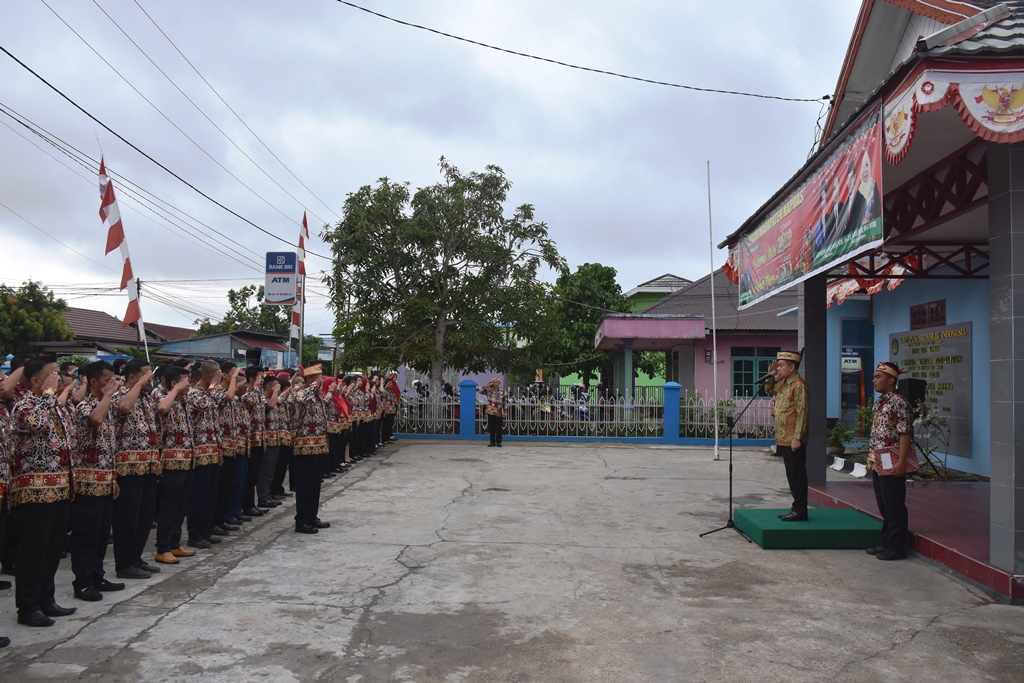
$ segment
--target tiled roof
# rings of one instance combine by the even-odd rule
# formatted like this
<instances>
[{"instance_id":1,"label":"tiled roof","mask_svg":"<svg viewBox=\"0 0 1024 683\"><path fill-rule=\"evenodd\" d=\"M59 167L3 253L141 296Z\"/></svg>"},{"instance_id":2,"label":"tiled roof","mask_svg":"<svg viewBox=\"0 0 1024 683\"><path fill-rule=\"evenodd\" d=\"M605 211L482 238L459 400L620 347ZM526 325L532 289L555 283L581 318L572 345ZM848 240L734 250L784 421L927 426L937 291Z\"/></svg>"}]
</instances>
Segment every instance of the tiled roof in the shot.
<instances>
[{"instance_id":1,"label":"tiled roof","mask_svg":"<svg viewBox=\"0 0 1024 683\"><path fill-rule=\"evenodd\" d=\"M664 274L641 284L637 285L636 289L652 287L661 287L678 289L691 283L693 281L671 274Z\"/></svg>"},{"instance_id":2,"label":"tiled roof","mask_svg":"<svg viewBox=\"0 0 1024 683\"><path fill-rule=\"evenodd\" d=\"M791 310L797 306L797 287L791 287L774 295L769 299L741 311L738 310L738 287L719 269L714 274L715 316L718 331L729 330L760 331L796 331L798 319L795 315L779 317L779 313ZM706 276L671 294L640 312L644 314L694 314L703 316L709 330L712 324L710 276Z\"/></svg>"},{"instance_id":3,"label":"tiled roof","mask_svg":"<svg viewBox=\"0 0 1024 683\"><path fill-rule=\"evenodd\" d=\"M189 338L196 332L196 330L188 328L145 322L147 332L151 331L168 341L177 341Z\"/></svg>"},{"instance_id":4,"label":"tiled roof","mask_svg":"<svg viewBox=\"0 0 1024 683\"><path fill-rule=\"evenodd\" d=\"M991 17L978 23L979 19L986 19L982 14L950 26L934 35L921 40L919 44L919 56L964 56L991 53L995 54L1016 51L1024 51L1024 1L1014 0L993 5L985 14Z\"/></svg>"},{"instance_id":5,"label":"tiled roof","mask_svg":"<svg viewBox=\"0 0 1024 683\"><path fill-rule=\"evenodd\" d=\"M88 341L95 341L126 345L134 345L138 337L135 325L130 325L122 329L122 321L104 312L86 309L70 308L61 314L75 335L75 340L79 342ZM162 340L147 329L147 338L151 344L159 344Z\"/></svg>"}]
</instances>

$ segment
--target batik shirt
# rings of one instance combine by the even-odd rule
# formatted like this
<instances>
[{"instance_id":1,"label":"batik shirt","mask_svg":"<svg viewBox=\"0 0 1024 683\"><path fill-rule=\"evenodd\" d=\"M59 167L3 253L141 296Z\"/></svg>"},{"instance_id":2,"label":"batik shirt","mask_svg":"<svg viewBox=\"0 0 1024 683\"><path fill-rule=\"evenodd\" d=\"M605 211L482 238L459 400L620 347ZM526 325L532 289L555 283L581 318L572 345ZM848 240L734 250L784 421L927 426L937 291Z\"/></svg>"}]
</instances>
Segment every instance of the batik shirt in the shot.
<instances>
[{"instance_id":1,"label":"batik shirt","mask_svg":"<svg viewBox=\"0 0 1024 683\"><path fill-rule=\"evenodd\" d=\"M302 455L318 455L328 452L327 431L327 418L325 401L320 392L320 387L313 385L291 391L293 409L292 424L295 434L293 446L293 454L297 456Z\"/></svg>"},{"instance_id":2,"label":"batik shirt","mask_svg":"<svg viewBox=\"0 0 1024 683\"><path fill-rule=\"evenodd\" d=\"M911 407L907 399L897 392L889 392L880 396L874 405L872 415L872 426L869 441L869 449L867 469L877 472L881 475L894 475L893 467L885 468L883 462L883 453L887 453L893 466L898 461L900 445L900 437L905 434L910 434L913 420ZM918 466L916 452L911 443L906 460L906 472L917 472Z\"/></svg>"},{"instance_id":3,"label":"batik shirt","mask_svg":"<svg viewBox=\"0 0 1024 683\"><path fill-rule=\"evenodd\" d=\"M499 388L490 387L486 387L483 392L487 401L487 405L485 409L485 414L504 417L506 413L507 396L507 392Z\"/></svg>"},{"instance_id":4,"label":"batik shirt","mask_svg":"<svg viewBox=\"0 0 1024 683\"><path fill-rule=\"evenodd\" d=\"M166 414L159 413L159 405L169 393L161 387L159 392L154 388L154 405L157 409L157 419L160 432L161 460L164 470L175 471L186 471L192 469L195 448L192 428L187 405L187 393L179 393Z\"/></svg>"},{"instance_id":5,"label":"batik shirt","mask_svg":"<svg viewBox=\"0 0 1024 683\"><path fill-rule=\"evenodd\" d=\"M156 410L148 393L140 393L131 411L127 414L121 413L120 404L131 390L122 386L113 394L111 402L114 406L115 424L118 435L118 449L115 462L118 477L161 473L159 453L159 439L156 421Z\"/></svg>"},{"instance_id":6,"label":"batik shirt","mask_svg":"<svg viewBox=\"0 0 1024 683\"><path fill-rule=\"evenodd\" d=\"M249 449L249 434L251 417L248 409L244 401L244 395L237 395L232 402L233 413L234 431L236 443L236 456L241 457L247 457Z\"/></svg>"},{"instance_id":7,"label":"batik shirt","mask_svg":"<svg viewBox=\"0 0 1024 683\"><path fill-rule=\"evenodd\" d=\"M10 475L10 466L8 445L11 432L10 416L7 410L4 406L0 405L0 509L2 509L3 498L5 497Z\"/></svg>"},{"instance_id":8,"label":"batik shirt","mask_svg":"<svg viewBox=\"0 0 1024 683\"><path fill-rule=\"evenodd\" d=\"M186 401L188 417L192 427L193 443L193 467L212 465L222 464L220 413L226 403L226 392L222 387L216 385L204 390L193 386L189 390Z\"/></svg>"},{"instance_id":9,"label":"batik shirt","mask_svg":"<svg viewBox=\"0 0 1024 683\"><path fill-rule=\"evenodd\" d=\"M113 403L109 403L106 417L98 427L91 425L90 416L103 399L88 393L75 410L76 431L78 450L73 456L74 480L75 495L88 496L112 496L114 492L115 470L115 462L118 446Z\"/></svg>"},{"instance_id":10,"label":"batik shirt","mask_svg":"<svg viewBox=\"0 0 1024 683\"><path fill-rule=\"evenodd\" d=\"M347 415L343 410L339 410L335 400L335 394L329 390L324 397L325 412L327 421L327 432L335 434L340 433L350 428ZM344 398L339 395L337 397L340 402L344 402Z\"/></svg>"},{"instance_id":11,"label":"batik shirt","mask_svg":"<svg viewBox=\"0 0 1024 683\"><path fill-rule=\"evenodd\" d=\"M381 396L382 409L385 414L394 414L397 412L398 402L398 397L390 388L385 387Z\"/></svg>"},{"instance_id":12,"label":"batik shirt","mask_svg":"<svg viewBox=\"0 0 1024 683\"><path fill-rule=\"evenodd\" d=\"M10 508L27 503L48 503L70 500L72 493L70 487L71 455L74 445L72 441L72 427L67 421L64 412L58 409L57 397L49 394L37 395L26 391L15 404L11 414L13 437L10 449L11 466L7 497Z\"/></svg>"},{"instance_id":13,"label":"batik shirt","mask_svg":"<svg viewBox=\"0 0 1024 683\"><path fill-rule=\"evenodd\" d=\"M287 410L285 404L284 397L279 394L277 406L273 408L267 406L265 428L265 436L264 440L267 447L280 446L291 446L291 435L289 427L289 422Z\"/></svg>"},{"instance_id":14,"label":"batik shirt","mask_svg":"<svg viewBox=\"0 0 1024 683\"><path fill-rule=\"evenodd\" d=\"M263 388L255 386L243 395L243 403L248 412L249 422L248 436L250 448L265 447L267 438L266 429L268 399Z\"/></svg>"},{"instance_id":15,"label":"batik shirt","mask_svg":"<svg viewBox=\"0 0 1024 683\"><path fill-rule=\"evenodd\" d=\"M224 458L235 457L238 452L238 446L237 411L235 403L238 399L237 395L228 401L226 389L224 391L224 404L219 416L219 422L221 437L220 441L221 445L222 454Z\"/></svg>"},{"instance_id":16,"label":"batik shirt","mask_svg":"<svg viewBox=\"0 0 1024 683\"><path fill-rule=\"evenodd\" d=\"M356 386L349 394L349 398L352 405L352 410L350 414L350 419L355 423L365 422L372 419L369 413L369 398L367 392Z\"/></svg>"},{"instance_id":17,"label":"batik shirt","mask_svg":"<svg viewBox=\"0 0 1024 683\"><path fill-rule=\"evenodd\" d=\"M770 377L766 382L766 393L774 396L774 413L776 444L789 447L793 440L799 440L802 445L806 444L809 431L809 390L804 380L799 375L795 374L785 380L777 381Z\"/></svg>"}]
</instances>

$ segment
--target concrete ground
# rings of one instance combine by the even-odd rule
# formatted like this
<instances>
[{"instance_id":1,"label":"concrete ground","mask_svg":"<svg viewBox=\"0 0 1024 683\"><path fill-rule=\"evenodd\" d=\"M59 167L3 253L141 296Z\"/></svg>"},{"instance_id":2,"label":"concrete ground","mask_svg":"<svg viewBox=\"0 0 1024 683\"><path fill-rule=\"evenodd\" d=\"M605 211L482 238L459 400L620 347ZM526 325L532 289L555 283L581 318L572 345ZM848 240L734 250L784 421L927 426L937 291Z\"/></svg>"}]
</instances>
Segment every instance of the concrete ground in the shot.
<instances>
[{"instance_id":1,"label":"concrete ground","mask_svg":"<svg viewBox=\"0 0 1024 683\"><path fill-rule=\"evenodd\" d=\"M359 681L660 682L673 681L1024 681L1024 610L1000 604L918 560L882 563L860 551L765 551L728 529L701 539L698 534L721 525L727 517L727 462L713 462L709 449L508 443L500 450L481 445L404 441L325 487L321 517L335 526L313 537L292 533L292 506L283 506L223 544L94 604L73 600L67 560L58 575L58 601L79 611L47 630L16 626L12 594L0 595L0 632L15 642L0 653L2 681ZM783 463L760 451L739 451L735 468L736 506L787 507Z\"/></svg>"}]
</instances>

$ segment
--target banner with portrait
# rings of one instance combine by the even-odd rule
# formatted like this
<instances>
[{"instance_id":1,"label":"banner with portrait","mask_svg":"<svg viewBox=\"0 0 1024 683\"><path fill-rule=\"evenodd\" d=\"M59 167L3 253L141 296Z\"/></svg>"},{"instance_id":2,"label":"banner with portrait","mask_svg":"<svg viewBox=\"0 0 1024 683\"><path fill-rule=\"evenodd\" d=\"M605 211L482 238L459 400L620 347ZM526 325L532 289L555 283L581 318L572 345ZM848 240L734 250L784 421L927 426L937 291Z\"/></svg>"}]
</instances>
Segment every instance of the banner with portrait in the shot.
<instances>
[{"instance_id":1,"label":"banner with portrait","mask_svg":"<svg viewBox=\"0 0 1024 683\"><path fill-rule=\"evenodd\" d=\"M794 181L781 198L762 212L762 221L737 242L736 274L738 278L740 310L753 305L784 289L868 251L877 250L882 244L882 132L881 104L863 115L847 134L832 142L818 164Z\"/></svg>"}]
</instances>

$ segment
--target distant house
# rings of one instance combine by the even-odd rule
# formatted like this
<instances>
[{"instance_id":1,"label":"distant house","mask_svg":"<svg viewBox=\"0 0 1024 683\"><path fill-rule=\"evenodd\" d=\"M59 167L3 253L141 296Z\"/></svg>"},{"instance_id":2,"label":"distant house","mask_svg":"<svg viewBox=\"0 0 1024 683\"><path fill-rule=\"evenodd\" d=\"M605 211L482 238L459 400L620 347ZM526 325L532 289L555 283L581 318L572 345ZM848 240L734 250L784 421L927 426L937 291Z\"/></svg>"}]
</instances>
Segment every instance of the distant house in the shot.
<instances>
[{"instance_id":1,"label":"distant house","mask_svg":"<svg viewBox=\"0 0 1024 683\"><path fill-rule=\"evenodd\" d=\"M153 333L162 338L166 342L177 341L190 338L197 333L195 329L146 322L144 325L147 331Z\"/></svg>"},{"instance_id":2,"label":"distant house","mask_svg":"<svg viewBox=\"0 0 1024 683\"><path fill-rule=\"evenodd\" d=\"M690 280L671 274L665 274L643 283L624 293L628 303L630 311L634 312L639 311L652 305L672 293L692 284Z\"/></svg>"},{"instance_id":3,"label":"distant house","mask_svg":"<svg viewBox=\"0 0 1024 683\"><path fill-rule=\"evenodd\" d=\"M273 369L295 367L297 362L297 353L286 344L288 340L282 335L247 330L194 337L168 342L161 347L163 352L189 358L224 360L233 362L237 364L254 363Z\"/></svg>"},{"instance_id":4,"label":"distant house","mask_svg":"<svg viewBox=\"0 0 1024 683\"><path fill-rule=\"evenodd\" d=\"M133 348L144 348L137 327L134 323L122 328L122 321L105 312L79 308L71 308L61 313L75 337L70 341L46 341L34 343L41 353L54 353L60 356L76 355L106 359L123 355L118 349ZM151 352L167 340L146 324L146 336Z\"/></svg>"},{"instance_id":5,"label":"distant house","mask_svg":"<svg viewBox=\"0 0 1024 683\"><path fill-rule=\"evenodd\" d=\"M719 269L714 272L714 325L711 302L711 276L706 276L676 291L641 311L642 315L657 316L697 315L703 317L705 325L705 337L684 342L672 349L667 362L668 378L681 384L684 391L712 392L713 388L712 331L717 327L718 361L718 396L750 397L753 381L767 372L769 364L779 349L795 349L797 344L797 289L793 288L779 293L766 301L738 311L738 287Z\"/></svg>"}]
</instances>

